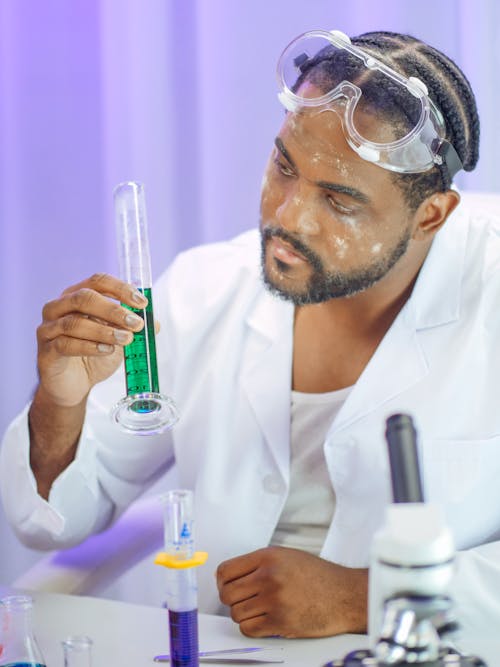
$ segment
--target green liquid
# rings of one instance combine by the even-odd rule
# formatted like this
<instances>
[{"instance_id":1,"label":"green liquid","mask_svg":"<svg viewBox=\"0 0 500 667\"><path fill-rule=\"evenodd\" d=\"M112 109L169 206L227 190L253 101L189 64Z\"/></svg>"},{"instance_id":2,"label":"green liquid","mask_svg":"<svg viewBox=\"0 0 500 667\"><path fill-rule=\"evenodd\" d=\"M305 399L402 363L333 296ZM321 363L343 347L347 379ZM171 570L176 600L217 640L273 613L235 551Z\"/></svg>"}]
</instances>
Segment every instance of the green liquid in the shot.
<instances>
[{"instance_id":1,"label":"green liquid","mask_svg":"<svg viewBox=\"0 0 500 667\"><path fill-rule=\"evenodd\" d=\"M148 299L148 306L144 309L128 308L145 320L145 326L141 331L134 334L133 342L124 347L124 352L126 383L126 391L128 396L145 392L152 392L159 393L159 388L153 312L152 297L152 292L151 288L140 289ZM132 409L136 412L149 413L160 408L154 401L140 400L133 404Z\"/></svg>"}]
</instances>

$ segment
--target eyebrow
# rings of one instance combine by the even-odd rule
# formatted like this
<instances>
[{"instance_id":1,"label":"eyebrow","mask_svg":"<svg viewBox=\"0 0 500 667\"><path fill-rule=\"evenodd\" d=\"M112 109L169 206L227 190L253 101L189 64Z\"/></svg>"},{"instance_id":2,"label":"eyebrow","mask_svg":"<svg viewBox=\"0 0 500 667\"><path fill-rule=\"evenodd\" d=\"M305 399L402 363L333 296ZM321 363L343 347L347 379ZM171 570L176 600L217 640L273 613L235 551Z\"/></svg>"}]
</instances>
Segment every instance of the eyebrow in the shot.
<instances>
[{"instance_id":1,"label":"eyebrow","mask_svg":"<svg viewBox=\"0 0 500 667\"><path fill-rule=\"evenodd\" d=\"M274 142L276 147L289 163L291 166L295 168L296 166L288 151L285 147L280 137L276 137Z\"/></svg>"},{"instance_id":2,"label":"eyebrow","mask_svg":"<svg viewBox=\"0 0 500 667\"><path fill-rule=\"evenodd\" d=\"M352 187L328 182L326 181L319 181L315 183L320 187L340 194L344 194L363 204L369 204L370 200L368 196L362 192ZM296 169L296 166L294 162L280 137L276 137L274 144L278 150L293 168Z\"/></svg>"}]
</instances>

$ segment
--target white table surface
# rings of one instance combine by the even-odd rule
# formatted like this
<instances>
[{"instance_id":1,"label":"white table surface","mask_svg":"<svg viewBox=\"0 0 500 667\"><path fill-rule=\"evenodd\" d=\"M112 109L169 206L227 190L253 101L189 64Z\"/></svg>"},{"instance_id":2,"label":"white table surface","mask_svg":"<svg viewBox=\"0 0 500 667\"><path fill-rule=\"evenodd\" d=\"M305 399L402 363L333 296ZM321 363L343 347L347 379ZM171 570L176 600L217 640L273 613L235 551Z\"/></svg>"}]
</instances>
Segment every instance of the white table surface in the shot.
<instances>
[{"instance_id":1,"label":"white table surface","mask_svg":"<svg viewBox=\"0 0 500 667\"><path fill-rule=\"evenodd\" d=\"M61 641L70 635L88 635L93 641L93 667L153 667L164 663L154 663L153 656L168 652L168 614L166 610L152 607L96 598L48 593L29 593L35 600L34 610L35 632L48 667L63 667L63 655ZM199 614L199 640L200 650L204 650L252 646L281 647L281 649L257 654L252 657L282 658L284 667L320 667L330 660L341 658L350 650L367 647L367 638L363 635L347 635L318 639L253 639L243 636L236 625L229 618ZM489 667L500 667L500 632L498 637L463 643L461 648L484 658ZM0 585L0 597L22 592Z\"/></svg>"},{"instance_id":2,"label":"white table surface","mask_svg":"<svg viewBox=\"0 0 500 667\"><path fill-rule=\"evenodd\" d=\"M70 635L88 635L93 641L93 667L150 667L161 664L153 662L154 655L168 652L168 624L167 611L151 607L95 598L47 593L29 593L35 600L34 612L35 633L48 667L63 667L63 654L60 642ZM283 658L285 667L319 667L330 660L344 656L349 650L367 647L367 638L362 635L345 635L337 637L320 639L250 639L241 634L237 625L228 618L199 614L199 638L200 650L253 646L282 647L282 650L275 650L253 656L258 657ZM19 591L0 586L0 597Z\"/></svg>"}]
</instances>

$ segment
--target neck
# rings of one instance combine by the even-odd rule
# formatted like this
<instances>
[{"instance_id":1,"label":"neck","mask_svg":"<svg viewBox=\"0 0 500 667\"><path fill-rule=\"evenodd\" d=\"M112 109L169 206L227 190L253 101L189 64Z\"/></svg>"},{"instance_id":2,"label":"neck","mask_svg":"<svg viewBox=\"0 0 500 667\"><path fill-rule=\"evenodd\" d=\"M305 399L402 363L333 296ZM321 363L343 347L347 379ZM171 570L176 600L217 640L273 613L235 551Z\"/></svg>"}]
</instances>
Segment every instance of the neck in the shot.
<instances>
[{"instance_id":1,"label":"neck","mask_svg":"<svg viewBox=\"0 0 500 667\"><path fill-rule=\"evenodd\" d=\"M355 384L381 341L411 294L419 272L429 249L430 243L422 252L420 243L415 245L385 277L370 289L350 297L329 300L323 303L298 307L295 312L293 368L292 387L299 391L318 393L331 391Z\"/></svg>"}]
</instances>

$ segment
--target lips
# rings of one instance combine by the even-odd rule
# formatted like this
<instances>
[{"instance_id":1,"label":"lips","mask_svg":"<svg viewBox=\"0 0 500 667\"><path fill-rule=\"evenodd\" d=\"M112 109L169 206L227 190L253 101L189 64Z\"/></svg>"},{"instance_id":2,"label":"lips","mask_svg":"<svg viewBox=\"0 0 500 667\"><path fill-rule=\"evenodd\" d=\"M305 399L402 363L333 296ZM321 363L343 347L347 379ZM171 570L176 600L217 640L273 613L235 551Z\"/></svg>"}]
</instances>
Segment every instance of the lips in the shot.
<instances>
[{"instance_id":1,"label":"lips","mask_svg":"<svg viewBox=\"0 0 500 667\"><path fill-rule=\"evenodd\" d=\"M275 258L284 263L292 265L304 263L308 261L289 244L278 237L274 236L269 240L269 251Z\"/></svg>"}]
</instances>

